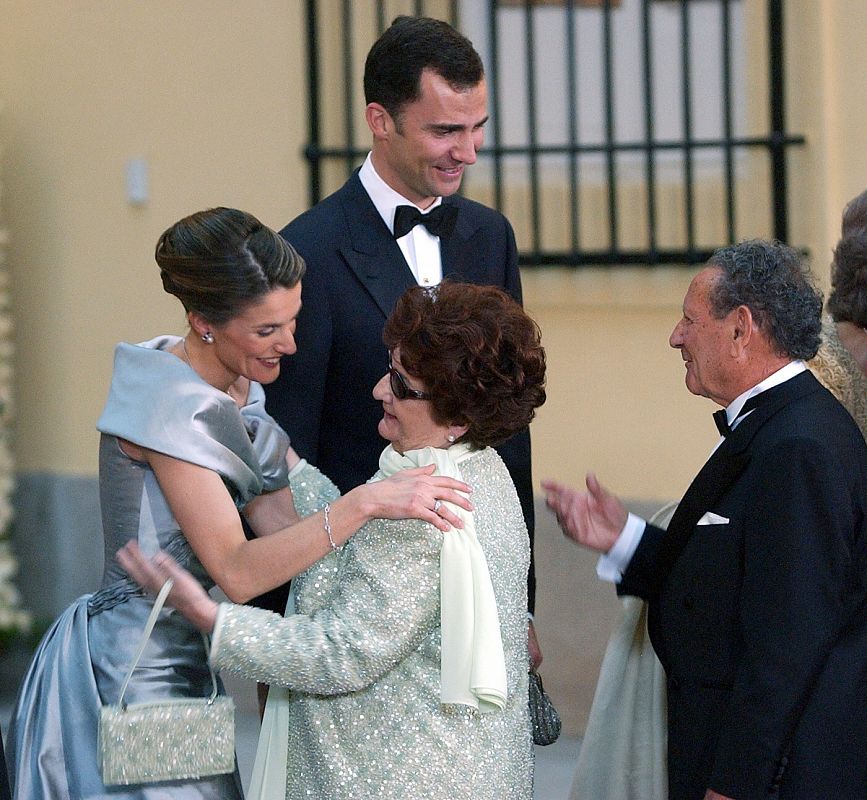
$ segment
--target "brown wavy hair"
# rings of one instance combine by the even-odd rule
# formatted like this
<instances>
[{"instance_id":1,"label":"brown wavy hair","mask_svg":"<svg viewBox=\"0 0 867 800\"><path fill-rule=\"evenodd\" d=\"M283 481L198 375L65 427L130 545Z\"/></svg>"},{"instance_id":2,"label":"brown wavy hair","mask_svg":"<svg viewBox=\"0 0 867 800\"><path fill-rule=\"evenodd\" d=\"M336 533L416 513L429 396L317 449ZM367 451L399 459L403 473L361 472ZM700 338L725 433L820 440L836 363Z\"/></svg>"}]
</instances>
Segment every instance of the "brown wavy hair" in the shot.
<instances>
[{"instance_id":1,"label":"brown wavy hair","mask_svg":"<svg viewBox=\"0 0 867 800\"><path fill-rule=\"evenodd\" d=\"M831 268L832 290L829 296L827 306L832 317L836 322L845 321L851 322L861 327L867 327L867 190L848 203L842 216L842 235L834 251L834 257Z\"/></svg>"},{"instance_id":2,"label":"brown wavy hair","mask_svg":"<svg viewBox=\"0 0 867 800\"><path fill-rule=\"evenodd\" d=\"M434 289L412 287L399 299L384 328L383 341L390 350L400 346L400 362L410 375L421 380L430 396L431 412L435 422L444 425L467 425L468 431L459 439L480 447L496 445L527 426L545 400L545 355L538 326L512 298L499 288L444 281Z\"/></svg>"}]
</instances>

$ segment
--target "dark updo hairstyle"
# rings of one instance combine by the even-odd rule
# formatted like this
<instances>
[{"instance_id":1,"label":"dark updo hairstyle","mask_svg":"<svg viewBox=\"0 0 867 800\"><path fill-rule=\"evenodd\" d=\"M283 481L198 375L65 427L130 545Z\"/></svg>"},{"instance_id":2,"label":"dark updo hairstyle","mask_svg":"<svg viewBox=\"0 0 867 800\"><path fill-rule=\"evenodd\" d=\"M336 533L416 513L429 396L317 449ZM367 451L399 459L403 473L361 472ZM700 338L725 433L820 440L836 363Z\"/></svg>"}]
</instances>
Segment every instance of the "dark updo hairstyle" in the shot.
<instances>
[{"instance_id":1,"label":"dark updo hairstyle","mask_svg":"<svg viewBox=\"0 0 867 800\"><path fill-rule=\"evenodd\" d=\"M385 326L382 339L390 351L399 346L401 364L410 375L421 380L430 396L431 412L436 423L443 425L465 425L469 428L461 439L477 447L497 445L529 424L535 414L535 409L545 402L545 355L538 326L511 297L498 288L444 281L433 290L414 286L400 297Z\"/></svg>"},{"instance_id":2,"label":"dark updo hairstyle","mask_svg":"<svg viewBox=\"0 0 867 800\"><path fill-rule=\"evenodd\" d=\"M851 322L863 328L867 327L867 190L848 203L844 211L842 221L842 236L835 249L831 270L832 289L827 304L829 313L836 322L846 321Z\"/></svg>"},{"instance_id":3,"label":"dark updo hairstyle","mask_svg":"<svg viewBox=\"0 0 867 800\"><path fill-rule=\"evenodd\" d=\"M221 325L242 313L246 308L276 287L294 288L306 272L304 261L293 247L280 236L248 213L239 210L221 207L198 212L175 223L160 236L155 251L155 258L159 266L164 289L179 299L187 312L196 312L213 325Z\"/></svg>"}]
</instances>

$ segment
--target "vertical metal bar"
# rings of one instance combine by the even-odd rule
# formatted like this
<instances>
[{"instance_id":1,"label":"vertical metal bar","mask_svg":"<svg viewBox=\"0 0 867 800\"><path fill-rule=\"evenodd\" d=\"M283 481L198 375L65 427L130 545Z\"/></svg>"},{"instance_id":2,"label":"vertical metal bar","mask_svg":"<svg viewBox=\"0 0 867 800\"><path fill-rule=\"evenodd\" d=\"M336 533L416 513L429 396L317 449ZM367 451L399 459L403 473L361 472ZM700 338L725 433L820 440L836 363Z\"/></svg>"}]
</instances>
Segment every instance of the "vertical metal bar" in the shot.
<instances>
[{"instance_id":1,"label":"vertical metal bar","mask_svg":"<svg viewBox=\"0 0 867 800\"><path fill-rule=\"evenodd\" d=\"M726 212L727 242L732 243L736 242L735 212L734 151L732 143L733 130L732 113L731 39L731 32L730 7L729 0L721 0L722 32L721 52L722 57L723 96L724 152L724 159L726 194Z\"/></svg>"},{"instance_id":2,"label":"vertical metal bar","mask_svg":"<svg viewBox=\"0 0 867 800\"><path fill-rule=\"evenodd\" d=\"M524 12L527 104L528 143L529 147L528 157L529 171L531 224L533 249L536 253L541 250L541 232L539 186L538 143L538 133L536 119L536 84L535 73L536 55L534 29L534 17L531 0L525 0Z\"/></svg>"},{"instance_id":3,"label":"vertical metal bar","mask_svg":"<svg viewBox=\"0 0 867 800\"><path fill-rule=\"evenodd\" d=\"M493 176L494 192L494 208L503 210L503 170L501 153L499 149L502 144L502 128L500 122L500 79L498 63L499 47L497 0L489 0L489 34L490 40L489 51L490 73L488 82L490 105L492 120L494 172Z\"/></svg>"},{"instance_id":4,"label":"vertical metal bar","mask_svg":"<svg viewBox=\"0 0 867 800\"><path fill-rule=\"evenodd\" d=\"M485 154L493 159L492 178L495 205L501 208L508 200L504 177L512 159L527 156L531 207L532 245L521 252L521 263L558 264L689 263L706 257L708 251L698 248L696 240L696 187L698 150L709 147L723 155L727 237L730 242L737 238L737 157L742 147L767 149L772 169L773 236L784 240L788 237L787 146L803 143L803 137L786 135L783 21L783 0L767 0L770 113L770 130L766 136L739 138L735 108L737 91L734 72L734 1L718 0L721 24L722 122L719 137L711 141L694 139L691 57L692 46L690 0L679 0L682 34L683 138L675 143L655 140L654 21L653 0L643 0L639 8L645 102L643 139L626 144L626 150L645 154L644 170L647 187L648 249L620 251L618 205L619 194L617 157L625 145L617 141L614 72L614 15L611 0L600 0L603 70L603 143L581 143L579 40L575 34L581 19L577 0L563 0L567 40L565 49L568 121L566 146L547 147L540 141L542 112L536 111L540 77L534 51L545 48L533 0L523 0L527 54L526 74L528 115L527 142L508 148L500 113L511 98L499 89L501 28L497 0L489 0L490 59L487 63L492 117L489 133L494 143ZM348 170L354 167L355 136L359 131L351 110L359 88L353 79L353 15L361 5L343 0L334 16L344 29L336 33L344 52L336 64L345 85L343 90L346 106L345 145L330 147L323 140L323 77L319 63L329 56L317 21L327 12L320 0L306 0L306 49L309 140L305 151L309 172L309 204L317 203L325 191L325 165L345 162ZM581 250L580 203L581 165L586 153L601 154L607 159L608 205L611 247L595 251ZM562 154L568 161L571 250L560 253L542 248L544 233L541 217L544 185L540 172L548 152ZM683 152L686 234L686 248L659 248L660 201L657 195L661 149ZM376 20L382 31L387 25L388 0L375 0ZM459 0L448 0L454 25L459 20ZM508 11L512 20L521 18L520 8Z\"/></svg>"},{"instance_id":5,"label":"vertical metal bar","mask_svg":"<svg viewBox=\"0 0 867 800\"><path fill-rule=\"evenodd\" d=\"M450 0L450 7L449 16L450 22L454 28L458 28L459 18L459 0Z\"/></svg>"},{"instance_id":6,"label":"vertical metal bar","mask_svg":"<svg viewBox=\"0 0 867 800\"><path fill-rule=\"evenodd\" d=\"M355 143L354 98L354 82L352 69L353 63L352 30L352 13L350 0L343 0L343 74L345 103L344 107L345 117L344 124L346 148L345 164L347 177L350 175L355 165L352 153Z\"/></svg>"},{"instance_id":7,"label":"vertical metal bar","mask_svg":"<svg viewBox=\"0 0 867 800\"><path fill-rule=\"evenodd\" d=\"M656 263L657 249L656 189L654 133L654 84L650 8L650 0L642 0L642 29L643 73L645 97L645 168L647 199L647 215L649 263Z\"/></svg>"},{"instance_id":8,"label":"vertical metal bar","mask_svg":"<svg viewBox=\"0 0 867 800\"><path fill-rule=\"evenodd\" d=\"M684 147L684 182L685 202L686 248L688 253L693 253L695 249L695 216L693 180L692 121L690 50L689 0L681 0L682 70L682 92Z\"/></svg>"},{"instance_id":9,"label":"vertical metal bar","mask_svg":"<svg viewBox=\"0 0 867 800\"><path fill-rule=\"evenodd\" d=\"M317 0L307 0L307 37L308 97L308 126L309 144L307 148L307 154L309 166L309 206L314 206L321 198L321 164L319 152L320 147L319 104L318 38L317 29Z\"/></svg>"},{"instance_id":10,"label":"vertical metal bar","mask_svg":"<svg viewBox=\"0 0 867 800\"><path fill-rule=\"evenodd\" d=\"M576 41L575 12L573 0L566 0L567 72L567 89L569 96L569 117L568 121L569 131L569 140L571 151L568 157L569 165L570 215L571 246L573 251L580 249L580 208L578 159L576 149L579 140L578 133L579 115L577 69L578 58Z\"/></svg>"},{"instance_id":11,"label":"vertical metal bar","mask_svg":"<svg viewBox=\"0 0 867 800\"><path fill-rule=\"evenodd\" d=\"M786 148L785 143L785 106L783 20L783 0L768 0L769 30L770 96L770 108L771 124L770 147L772 170L773 227L775 238L784 242L788 241Z\"/></svg>"},{"instance_id":12,"label":"vertical metal bar","mask_svg":"<svg viewBox=\"0 0 867 800\"><path fill-rule=\"evenodd\" d=\"M423 0L415 0L414 7L414 16L424 16L423 9Z\"/></svg>"},{"instance_id":13,"label":"vertical metal bar","mask_svg":"<svg viewBox=\"0 0 867 800\"><path fill-rule=\"evenodd\" d=\"M608 190L609 236L610 249L612 253L618 251L617 188L616 161L615 162L614 100L612 58L611 8L610 0L603 0L603 77L605 110L604 108Z\"/></svg>"}]
</instances>

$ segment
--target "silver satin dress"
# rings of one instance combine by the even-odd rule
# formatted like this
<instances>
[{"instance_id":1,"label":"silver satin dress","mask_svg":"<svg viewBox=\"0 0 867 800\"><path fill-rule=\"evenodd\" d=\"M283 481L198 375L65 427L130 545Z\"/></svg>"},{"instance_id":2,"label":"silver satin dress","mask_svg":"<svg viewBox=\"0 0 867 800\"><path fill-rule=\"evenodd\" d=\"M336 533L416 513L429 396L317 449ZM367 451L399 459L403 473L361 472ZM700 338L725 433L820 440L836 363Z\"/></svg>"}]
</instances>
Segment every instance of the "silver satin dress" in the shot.
<instances>
[{"instance_id":1,"label":"silver satin dress","mask_svg":"<svg viewBox=\"0 0 867 800\"><path fill-rule=\"evenodd\" d=\"M466 707L444 707L440 702L440 643L439 556L443 534L420 520L372 520L339 551L326 557L293 581L297 614L286 618L249 606L223 605L212 660L215 666L290 689L286 790L287 800L531 800L534 755L528 714L526 580L529 563L529 542L517 495L505 465L494 449L485 449L461 464L464 479L473 487L476 531L488 564L499 616L506 665L508 693L506 707L499 713L479 714ZM290 481L297 509L303 515L310 514L338 492L319 472L308 466Z\"/></svg>"},{"instance_id":2,"label":"silver satin dress","mask_svg":"<svg viewBox=\"0 0 867 800\"><path fill-rule=\"evenodd\" d=\"M139 800L239 800L243 796L238 773L199 780L105 789L100 778L97 755L97 731L100 704L116 702L152 605L115 562L115 552L129 540L136 540L146 553L165 548L209 589L214 585L191 550L171 512L150 467L123 454L118 438L218 471L239 508L261 492L287 485L285 458L288 438L264 410L264 394L259 384L252 384L248 405L239 410L230 397L201 380L189 366L166 350L179 339L167 335L138 345L118 344L109 398L97 426L101 433L99 471L105 562L102 584L97 592L77 599L44 636L20 689L10 726L6 753L16 800L93 800L97 798L135 798ZM210 694L211 686L201 635L175 611L163 610L125 696L129 703Z\"/></svg>"}]
</instances>

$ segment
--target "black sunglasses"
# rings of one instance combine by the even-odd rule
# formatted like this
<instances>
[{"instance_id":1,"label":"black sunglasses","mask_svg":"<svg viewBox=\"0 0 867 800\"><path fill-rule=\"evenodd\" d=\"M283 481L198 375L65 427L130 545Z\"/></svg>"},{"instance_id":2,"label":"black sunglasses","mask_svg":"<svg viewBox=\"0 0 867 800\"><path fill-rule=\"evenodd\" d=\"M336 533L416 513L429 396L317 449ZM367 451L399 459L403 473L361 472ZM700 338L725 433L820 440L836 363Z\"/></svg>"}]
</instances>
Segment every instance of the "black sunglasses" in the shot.
<instances>
[{"instance_id":1,"label":"black sunglasses","mask_svg":"<svg viewBox=\"0 0 867 800\"><path fill-rule=\"evenodd\" d=\"M389 368L390 384L392 393L398 400L405 400L410 398L421 400L430 400L430 395L426 393L412 388L408 385L404 376L393 367L389 360Z\"/></svg>"}]
</instances>

